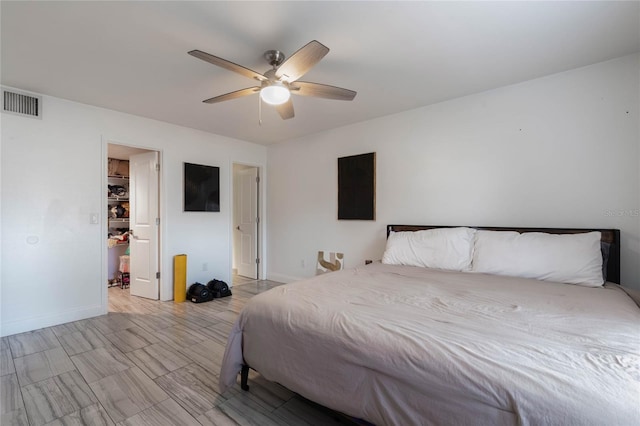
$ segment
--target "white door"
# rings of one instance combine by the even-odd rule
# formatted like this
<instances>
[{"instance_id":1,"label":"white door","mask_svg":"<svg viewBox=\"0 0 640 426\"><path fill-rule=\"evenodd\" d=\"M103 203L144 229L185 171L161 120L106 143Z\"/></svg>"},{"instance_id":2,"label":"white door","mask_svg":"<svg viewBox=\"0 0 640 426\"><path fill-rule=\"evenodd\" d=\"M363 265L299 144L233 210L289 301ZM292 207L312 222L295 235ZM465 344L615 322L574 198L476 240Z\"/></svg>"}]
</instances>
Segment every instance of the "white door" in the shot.
<instances>
[{"instance_id":1,"label":"white door","mask_svg":"<svg viewBox=\"0 0 640 426\"><path fill-rule=\"evenodd\" d=\"M148 152L143 154L131 155L130 160L130 227L132 234L130 238L130 294L156 300L159 300L159 270L158 239L159 231L158 227L159 209L158 156L158 152Z\"/></svg>"},{"instance_id":2,"label":"white door","mask_svg":"<svg viewBox=\"0 0 640 426\"><path fill-rule=\"evenodd\" d=\"M248 168L239 172L239 188L234 189L239 192L239 202L238 204L240 221L235 231L240 233L239 244L240 248L239 253L240 258L237 263L238 274L242 276L254 279L258 278L257 272L258 266L257 260L258 210L258 168Z\"/></svg>"}]
</instances>

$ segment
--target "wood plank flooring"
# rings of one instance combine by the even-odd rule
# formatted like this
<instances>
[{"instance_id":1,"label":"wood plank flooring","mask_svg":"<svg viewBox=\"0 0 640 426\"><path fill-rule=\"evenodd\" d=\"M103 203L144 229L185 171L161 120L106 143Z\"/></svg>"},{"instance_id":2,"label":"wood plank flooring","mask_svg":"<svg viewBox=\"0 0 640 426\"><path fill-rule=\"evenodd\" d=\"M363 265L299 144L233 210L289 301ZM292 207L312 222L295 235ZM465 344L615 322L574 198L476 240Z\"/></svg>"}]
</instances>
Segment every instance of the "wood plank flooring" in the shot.
<instances>
[{"instance_id":1,"label":"wood plank flooring","mask_svg":"<svg viewBox=\"0 0 640 426\"><path fill-rule=\"evenodd\" d=\"M310 402L279 385L268 381L255 372L250 373L250 392L241 391L239 385L224 394L218 393L218 376L227 336L236 317L246 302L253 296L281 284L277 282L252 280L234 277L233 296L202 304L161 302L129 296L129 289L109 288L109 314L102 316L2 338L0 350L0 420L1 426L18 425L155 425L195 425L216 426L239 425L356 425L343 416Z\"/></svg>"}]
</instances>

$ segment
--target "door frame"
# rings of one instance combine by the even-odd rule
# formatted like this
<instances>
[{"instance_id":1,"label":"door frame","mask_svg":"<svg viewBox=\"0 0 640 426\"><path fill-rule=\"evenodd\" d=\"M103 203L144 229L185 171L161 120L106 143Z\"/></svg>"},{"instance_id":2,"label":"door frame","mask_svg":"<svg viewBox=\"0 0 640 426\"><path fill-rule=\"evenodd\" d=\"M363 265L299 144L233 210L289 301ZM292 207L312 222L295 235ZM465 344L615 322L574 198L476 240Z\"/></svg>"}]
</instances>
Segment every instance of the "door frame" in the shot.
<instances>
[{"instance_id":1,"label":"door frame","mask_svg":"<svg viewBox=\"0 0 640 426\"><path fill-rule=\"evenodd\" d=\"M257 168L259 179L257 195L257 203L260 220L258 224L257 235L257 256L260 260L258 270L258 280L266 280L266 226L263 225L266 223L266 189L266 178L265 167L263 164L232 160L229 167L230 196L229 202L230 206L229 235L229 269L230 285L232 287L234 251L234 224L235 212L234 201L235 197L234 176L234 165L253 167Z\"/></svg>"},{"instance_id":2,"label":"door frame","mask_svg":"<svg viewBox=\"0 0 640 426\"><path fill-rule=\"evenodd\" d=\"M158 152L158 162L160 169L158 176L158 197L159 203L158 210L161 220L158 229L158 265L160 273L159 286L159 300L166 300L168 290L164 288L163 282L167 282L167 275L166 266L163 261L165 257L165 244L164 244L166 208L165 201L165 183L164 174L165 168L163 162L164 157L162 149L138 144L115 137L110 137L101 135L101 155L102 167L100 171L101 192L100 211L99 220L101 236L103 240L101 252L101 283L102 288L101 297L101 310L104 315L108 312L108 288L106 284L108 279L108 248L104 240L104 235L108 225L106 188L108 184L107 178L108 172L108 145L112 144L151 151Z\"/></svg>"}]
</instances>

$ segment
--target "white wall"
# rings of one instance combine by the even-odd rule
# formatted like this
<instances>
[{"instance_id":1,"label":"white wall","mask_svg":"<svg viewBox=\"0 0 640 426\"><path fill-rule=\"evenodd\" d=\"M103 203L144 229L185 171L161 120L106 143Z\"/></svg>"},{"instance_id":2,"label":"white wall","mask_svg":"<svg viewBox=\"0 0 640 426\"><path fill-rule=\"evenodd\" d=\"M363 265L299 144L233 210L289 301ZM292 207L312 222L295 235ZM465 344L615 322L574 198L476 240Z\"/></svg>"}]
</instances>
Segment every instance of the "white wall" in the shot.
<instances>
[{"instance_id":1,"label":"white wall","mask_svg":"<svg viewBox=\"0 0 640 426\"><path fill-rule=\"evenodd\" d=\"M188 282L205 282L214 277L230 282L231 255L230 250L231 220L231 202L230 191L233 161L262 165L266 163L266 147L143 118L44 96L42 121L6 114L1 114L2 256L1 306L2 336L104 313L106 292L103 273L106 243L105 164L107 142L161 151L161 180L164 208L161 212L163 236L161 249L162 299L172 300L173 255L188 253ZM183 161L221 167L221 213L184 213L182 203ZM93 212L100 213L101 225L90 225L88 215ZM208 272L201 271L203 262L208 262Z\"/></svg>"},{"instance_id":2,"label":"white wall","mask_svg":"<svg viewBox=\"0 0 640 426\"><path fill-rule=\"evenodd\" d=\"M622 243L622 279L624 284L640 288L640 198L639 107L640 71L638 54L615 60L353 125L268 147L269 198L268 209L269 253L268 278L285 281L313 275L317 250L344 251L346 267L362 265L365 259L380 259L384 249L386 224L418 224L620 228ZM375 222L337 220L337 157L372 152L377 152L377 218Z\"/></svg>"}]
</instances>

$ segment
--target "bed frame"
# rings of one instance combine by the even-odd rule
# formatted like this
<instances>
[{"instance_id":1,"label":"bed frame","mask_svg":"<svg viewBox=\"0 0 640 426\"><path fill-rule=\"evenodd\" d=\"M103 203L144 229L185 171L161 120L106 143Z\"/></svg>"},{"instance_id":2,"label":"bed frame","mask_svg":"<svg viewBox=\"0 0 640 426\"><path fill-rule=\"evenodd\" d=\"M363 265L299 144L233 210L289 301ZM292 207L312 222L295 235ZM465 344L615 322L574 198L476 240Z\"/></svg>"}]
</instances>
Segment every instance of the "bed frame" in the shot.
<instances>
[{"instance_id":1,"label":"bed frame","mask_svg":"<svg viewBox=\"0 0 640 426\"><path fill-rule=\"evenodd\" d=\"M520 233L535 232L540 232L552 234L576 234L597 231L601 232L601 242L609 245L609 250L607 262L607 281L620 284L620 230L616 229L597 229L575 228L537 228L515 227L497 227L467 226L467 227L480 230L505 231L515 231ZM443 226L421 225L387 225L387 238L391 232L415 231L439 228L454 228L460 226Z\"/></svg>"}]
</instances>

